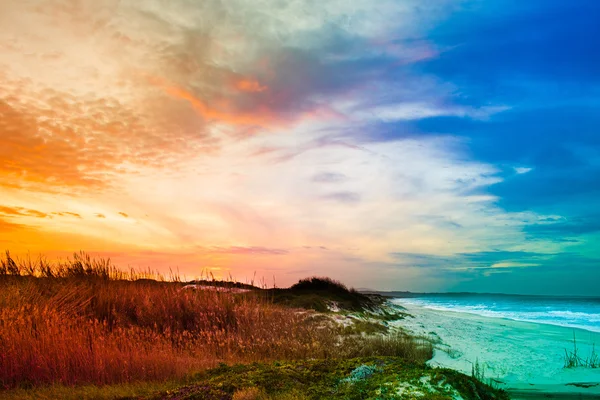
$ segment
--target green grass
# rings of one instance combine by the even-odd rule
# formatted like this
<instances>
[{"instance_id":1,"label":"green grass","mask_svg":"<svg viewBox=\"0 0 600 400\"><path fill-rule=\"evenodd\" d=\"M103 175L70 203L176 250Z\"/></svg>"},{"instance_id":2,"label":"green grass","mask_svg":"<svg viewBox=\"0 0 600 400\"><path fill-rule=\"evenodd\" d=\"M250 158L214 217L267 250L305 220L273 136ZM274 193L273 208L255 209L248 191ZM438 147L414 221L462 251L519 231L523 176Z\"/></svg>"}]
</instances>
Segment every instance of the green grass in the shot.
<instances>
[{"instance_id":1,"label":"green grass","mask_svg":"<svg viewBox=\"0 0 600 400\"><path fill-rule=\"evenodd\" d=\"M580 352L576 340L575 333L573 333L573 351L569 351L565 348L564 363L564 368L576 368L580 367L587 368L600 368L600 357L595 349L595 344L593 345L591 350L587 357L583 357Z\"/></svg>"},{"instance_id":2,"label":"green grass","mask_svg":"<svg viewBox=\"0 0 600 400\"><path fill-rule=\"evenodd\" d=\"M497 390L472 378L452 370L430 368L421 363L410 363L398 357L362 357L364 358L316 360L228 365L223 364L219 367L195 374L184 380L164 382L152 382L112 385L100 387L94 386L67 387L58 385L50 387L0 392L0 400L42 400L46 399L83 400L109 399L132 400L305 400L335 399L356 400L395 400L410 399L433 400L451 400L456 392L466 400L507 400L508 396L503 391Z\"/></svg>"},{"instance_id":3,"label":"green grass","mask_svg":"<svg viewBox=\"0 0 600 400\"><path fill-rule=\"evenodd\" d=\"M419 398L425 400L451 400L457 392L466 400L478 400L509 399L504 392L494 389L472 378L452 370L432 369L422 364L408 363L400 358L388 357L368 357L366 358L318 360L228 366L224 365L197 375L193 379L193 383L177 390L166 391L146 398L151 400L174 399L203 399L207 400L242 399L297 399L394 400Z\"/></svg>"},{"instance_id":4,"label":"green grass","mask_svg":"<svg viewBox=\"0 0 600 400\"><path fill-rule=\"evenodd\" d=\"M5 391L0 390L0 400L99 400L129 398L136 398L150 396L158 392L165 392L170 390L174 390L189 383L188 380L183 379L176 381L154 382L142 382L100 386L91 385L73 386L56 385L45 387L40 387L25 389L17 389Z\"/></svg>"}]
</instances>

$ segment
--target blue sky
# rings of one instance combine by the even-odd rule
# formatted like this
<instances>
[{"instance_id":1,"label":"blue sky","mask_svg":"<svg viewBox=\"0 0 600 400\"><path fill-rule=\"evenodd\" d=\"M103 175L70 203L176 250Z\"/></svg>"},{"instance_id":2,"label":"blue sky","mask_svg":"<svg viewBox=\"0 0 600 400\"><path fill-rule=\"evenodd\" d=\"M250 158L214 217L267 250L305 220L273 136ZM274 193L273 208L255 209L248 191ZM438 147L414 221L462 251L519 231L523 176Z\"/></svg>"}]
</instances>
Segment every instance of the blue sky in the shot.
<instances>
[{"instance_id":1,"label":"blue sky","mask_svg":"<svg viewBox=\"0 0 600 400\"><path fill-rule=\"evenodd\" d=\"M355 286L390 290L581 294L596 294L600 273L600 133L600 3L593 0L488 0L383 0L379 2L332 0L327 2L260 0L140 2L44 0L38 8L24 2L5 2L0 7L0 116L0 154L6 161L0 168L0 243L18 252L41 252L58 256L82 249L132 266L161 268L178 267L190 277L202 270L225 276L273 276L283 286L309 274L333 276Z\"/></svg>"},{"instance_id":2,"label":"blue sky","mask_svg":"<svg viewBox=\"0 0 600 400\"><path fill-rule=\"evenodd\" d=\"M457 89L453 99L459 103L480 107L487 104L503 104L510 108L484 121L475 121L452 117L438 117L422 119L416 123L416 129L425 134L445 133L468 138L470 154L478 160L496 165L507 175L503 181L489 187L488 191L498 197L498 205L507 211L552 214L556 217L523 226L527 241L555 241L570 249L539 261L530 253L502 255L497 252L484 252L467 259L486 263L507 258L537 262L539 266L534 269L526 268L504 274L494 280L481 280L482 290L509 290L517 292L563 292L567 286L573 292L598 293L594 283L600 276L598 233L600 229L598 206L600 195L600 116L599 108L600 49L600 3L593 1L529 1L525 2L482 2L457 13L430 32L429 36L438 46L450 49L437 58L423 62L418 68L422 73L436 75L441 81L454 83ZM457 287L473 291L474 281ZM515 173L515 168L523 168L526 173Z\"/></svg>"}]
</instances>

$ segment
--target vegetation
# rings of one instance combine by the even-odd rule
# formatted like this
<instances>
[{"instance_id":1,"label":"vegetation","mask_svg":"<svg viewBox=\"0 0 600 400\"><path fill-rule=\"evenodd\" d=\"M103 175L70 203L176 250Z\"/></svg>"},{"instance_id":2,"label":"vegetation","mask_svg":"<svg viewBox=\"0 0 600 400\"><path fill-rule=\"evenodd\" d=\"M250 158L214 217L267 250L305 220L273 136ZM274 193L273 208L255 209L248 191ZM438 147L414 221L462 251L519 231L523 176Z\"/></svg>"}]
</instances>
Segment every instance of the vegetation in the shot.
<instances>
[{"instance_id":1,"label":"vegetation","mask_svg":"<svg viewBox=\"0 0 600 400\"><path fill-rule=\"evenodd\" d=\"M207 290L182 290L183 284L148 279L149 274L123 273L113 267L109 260L96 260L78 253L73 258L52 264L40 259L34 263L29 260L14 260L8 252L0 262L0 385L6 388L27 387L51 384L103 384L180 378L193 371L209 368L221 362L251 362L281 359L287 360L313 358L347 357L378 354L412 356L427 359L429 350L407 337L362 339L348 335L342 343L339 339L340 328L335 324L323 322L309 313L292 312L272 302L270 295L258 295L254 292L232 293Z\"/></svg>"},{"instance_id":2,"label":"vegetation","mask_svg":"<svg viewBox=\"0 0 600 400\"><path fill-rule=\"evenodd\" d=\"M479 359L476 359L475 363L472 364L472 367L471 376L479 381L484 382L485 382L485 367L483 364L479 363Z\"/></svg>"},{"instance_id":3,"label":"vegetation","mask_svg":"<svg viewBox=\"0 0 600 400\"><path fill-rule=\"evenodd\" d=\"M364 398L379 393L375 398L387 399L399 390L391 382L401 383L426 372L433 383L449 382L452 376L465 376L448 372L442 377L423 365L433 355L430 341L389 330L387 322L404 316L376 305L383 302L381 298L365 296L329 278L308 278L288 289L260 289L253 286L200 281L194 286L181 282L175 273L167 279L150 272L120 271L108 260L93 259L83 253L53 264L45 260L14 260L8 252L0 261L0 390L0 398L11 399L44 398L83 399L107 398L238 399L280 399L331 398ZM294 308L306 302L309 309L329 308L333 301L340 308L347 307L351 326L336 323L336 313L320 313ZM439 388L424 398L441 399L450 398ZM469 380L465 390L480 390L479 383ZM206 286L219 287L219 290L206 290ZM220 288L234 288L246 290L224 290Z\"/></svg>"},{"instance_id":4,"label":"vegetation","mask_svg":"<svg viewBox=\"0 0 600 400\"><path fill-rule=\"evenodd\" d=\"M52 265L41 262L34 271L27 263L19 264L8 255L1 261L0 318L0 386L7 388L35 386L57 383L69 385L91 383L96 385L144 380L159 380L182 377L190 372L214 366L221 362L247 362L327 356L335 346L332 329L318 329L303 315L272 304L260 296L224 293L207 290L181 290L182 285L145 279L136 281L110 278L125 278L108 261L91 259L80 256ZM32 275L21 276L24 271Z\"/></svg>"},{"instance_id":5,"label":"vegetation","mask_svg":"<svg viewBox=\"0 0 600 400\"><path fill-rule=\"evenodd\" d=\"M592 349L589 355L585 358L581 356L578 348L576 340L575 333L573 333L573 351L568 351L565 348L564 363L564 368L574 368L578 367L591 368L600 368L600 358L598 354L595 350L595 345L596 344L592 345Z\"/></svg>"},{"instance_id":6,"label":"vegetation","mask_svg":"<svg viewBox=\"0 0 600 400\"><path fill-rule=\"evenodd\" d=\"M298 308L310 309L321 312L326 312L334 308L353 311L360 311L373 309L383 302L383 297L375 295L371 296L360 293L353 289L348 289L344 284L326 277L312 277L303 279L288 289L273 288L268 291L275 303Z\"/></svg>"},{"instance_id":7,"label":"vegetation","mask_svg":"<svg viewBox=\"0 0 600 400\"><path fill-rule=\"evenodd\" d=\"M370 335L379 333L383 334L387 334L389 331L389 327L381 323L367 320L356 320L351 324L342 328L342 333L346 335L358 335L363 334Z\"/></svg>"},{"instance_id":8,"label":"vegetation","mask_svg":"<svg viewBox=\"0 0 600 400\"><path fill-rule=\"evenodd\" d=\"M509 399L506 394L467 376L451 370L430 368L421 363L411 363L396 357L368 357L365 358L316 360L228 366L223 365L215 369L206 371L195 376L196 382L176 390L162 393L146 398L150 400L169 399L204 399L209 400L236 399L260 400L307 399L384 400L400 399L451 400L458 394L465 400Z\"/></svg>"}]
</instances>

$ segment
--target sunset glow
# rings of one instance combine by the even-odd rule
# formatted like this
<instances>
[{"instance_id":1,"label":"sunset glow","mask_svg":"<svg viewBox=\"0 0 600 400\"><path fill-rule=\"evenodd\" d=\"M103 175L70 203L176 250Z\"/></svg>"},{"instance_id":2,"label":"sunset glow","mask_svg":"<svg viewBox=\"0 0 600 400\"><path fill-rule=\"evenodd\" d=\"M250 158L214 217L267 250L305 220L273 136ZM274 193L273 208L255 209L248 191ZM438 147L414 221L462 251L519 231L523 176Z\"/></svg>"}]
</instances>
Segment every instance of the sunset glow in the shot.
<instances>
[{"instance_id":1,"label":"sunset glow","mask_svg":"<svg viewBox=\"0 0 600 400\"><path fill-rule=\"evenodd\" d=\"M191 279L211 271L217 278L261 279L269 285L287 286L308 275L327 275L353 286L387 290L581 294L596 294L600 273L600 148L598 94L600 32L596 20L600 3L585 0L576 6L553 0L511 1L379 0L285 1L201 0L10 0L0 2L0 247L20 256L64 257L81 250L113 260L117 265L168 272L170 268Z\"/></svg>"}]
</instances>

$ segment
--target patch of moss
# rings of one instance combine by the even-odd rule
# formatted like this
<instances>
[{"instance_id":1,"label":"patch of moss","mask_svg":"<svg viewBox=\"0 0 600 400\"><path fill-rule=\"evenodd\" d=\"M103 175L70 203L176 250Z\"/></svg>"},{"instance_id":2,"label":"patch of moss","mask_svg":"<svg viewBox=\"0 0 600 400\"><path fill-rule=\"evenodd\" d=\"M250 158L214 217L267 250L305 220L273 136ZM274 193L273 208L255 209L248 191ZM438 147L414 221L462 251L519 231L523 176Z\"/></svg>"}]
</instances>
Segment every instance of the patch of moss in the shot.
<instances>
[{"instance_id":1,"label":"patch of moss","mask_svg":"<svg viewBox=\"0 0 600 400\"><path fill-rule=\"evenodd\" d=\"M311 399L382 400L410 399L416 396L424 400L451 400L457 391L465 400L504 400L509 398L505 392L495 389L458 372L444 369L433 369L423 365L411 364L394 357L371 357L367 358L318 360L229 366L223 365L219 367L196 375L193 379L196 383L174 391L164 392L149 398L153 400L192 400L196 399L217 400L232 399L235 393L251 388L255 388L269 399L300 398L297 394L302 394L302 398ZM356 378L359 374L361 379Z\"/></svg>"}]
</instances>

